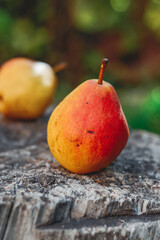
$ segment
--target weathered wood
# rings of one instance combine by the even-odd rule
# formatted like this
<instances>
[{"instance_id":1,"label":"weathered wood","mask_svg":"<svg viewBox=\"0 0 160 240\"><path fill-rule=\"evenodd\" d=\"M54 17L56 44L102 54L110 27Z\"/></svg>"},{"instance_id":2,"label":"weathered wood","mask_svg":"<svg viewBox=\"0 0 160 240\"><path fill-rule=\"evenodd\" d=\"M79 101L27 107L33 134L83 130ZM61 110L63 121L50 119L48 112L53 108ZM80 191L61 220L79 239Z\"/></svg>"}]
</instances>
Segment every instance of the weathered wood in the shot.
<instances>
[{"instance_id":1,"label":"weathered wood","mask_svg":"<svg viewBox=\"0 0 160 240\"><path fill-rule=\"evenodd\" d=\"M42 239L48 240L53 239L119 239L160 239L160 138L158 135L149 133L144 131L132 131L127 146L115 162L103 171L86 175L78 175L70 173L58 164L53 158L48 148L46 140L46 128L49 115L49 111L45 116L37 121L31 122L14 122L0 118L0 214L0 239L10 240L11 239L19 240Z\"/></svg>"}]
</instances>

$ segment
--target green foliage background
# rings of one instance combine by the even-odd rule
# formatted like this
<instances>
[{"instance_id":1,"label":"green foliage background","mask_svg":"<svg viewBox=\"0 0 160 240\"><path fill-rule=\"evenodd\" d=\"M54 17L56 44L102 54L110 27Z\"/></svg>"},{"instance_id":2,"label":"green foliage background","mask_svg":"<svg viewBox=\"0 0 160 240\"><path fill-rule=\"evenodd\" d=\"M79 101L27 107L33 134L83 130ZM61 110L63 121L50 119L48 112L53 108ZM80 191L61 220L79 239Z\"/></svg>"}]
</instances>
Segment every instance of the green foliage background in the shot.
<instances>
[{"instance_id":1,"label":"green foliage background","mask_svg":"<svg viewBox=\"0 0 160 240\"><path fill-rule=\"evenodd\" d=\"M133 128L141 128L160 133L160 26L160 0L143 0L139 1L123 0L67 0L63 1L55 0L36 1L13 0L0 0L0 63L17 56L25 56L29 58L45 61L52 65L62 61L67 61L69 66L67 70L58 74L59 80L59 85L54 100L57 103L61 100L75 87L88 78L97 78L99 73L100 64L103 57L107 57L110 61L104 79L114 85L117 91L129 124Z\"/></svg>"}]
</instances>

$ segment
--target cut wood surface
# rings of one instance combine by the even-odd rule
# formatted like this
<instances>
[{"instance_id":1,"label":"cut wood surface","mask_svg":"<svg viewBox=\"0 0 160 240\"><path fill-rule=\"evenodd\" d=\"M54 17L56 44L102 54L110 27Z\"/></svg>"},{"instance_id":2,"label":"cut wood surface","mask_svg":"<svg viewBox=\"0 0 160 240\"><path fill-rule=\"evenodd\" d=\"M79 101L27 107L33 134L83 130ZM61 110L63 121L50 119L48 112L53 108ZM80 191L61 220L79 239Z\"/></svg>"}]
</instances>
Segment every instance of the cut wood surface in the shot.
<instances>
[{"instance_id":1,"label":"cut wood surface","mask_svg":"<svg viewBox=\"0 0 160 240\"><path fill-rule=\"evenodd\" d=\"M49 240L53 239L57 240L78 239L110 239L118 240L129 239L160 239L160 136L155 134L143 131L131 131L130 138L127 146L116 160L108 167L102 171L86 175L78 175L69 172L59 165L50 153L46 138L46 129L50 111L48 111L44 117L36 121L28 122L6 120L0 116L0 223L0 239L11 240Z\"/></svg>"}]
</instances>

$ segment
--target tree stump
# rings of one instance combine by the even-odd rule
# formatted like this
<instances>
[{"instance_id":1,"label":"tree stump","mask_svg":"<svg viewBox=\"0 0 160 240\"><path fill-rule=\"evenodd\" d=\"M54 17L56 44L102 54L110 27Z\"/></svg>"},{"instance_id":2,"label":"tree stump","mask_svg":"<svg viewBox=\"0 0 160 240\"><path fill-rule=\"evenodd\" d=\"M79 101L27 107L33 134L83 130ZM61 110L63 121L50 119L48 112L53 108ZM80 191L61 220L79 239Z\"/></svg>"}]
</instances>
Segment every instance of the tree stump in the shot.
<instances>
[{"instance_id":1,"label":"tree stump","mask_svg":"<svg viewBox=\"0 0 160 240\"><path fill-rule=\"evenodd\" d=\"M0 239L9 240L39 240L96 239L100 240L109 239L119 240L128 239L160 239L160 136L144 131L131 131L129 142L126 147L117 159L108 167L102 171L86 175L78 175L69 172L59 165L52 156L49 150L46 138L46 129L50 111L48 111L44 117L36 121L30 122L24 122L10 121L0 117L0 227Z\"/></svg>"}]
</instances>

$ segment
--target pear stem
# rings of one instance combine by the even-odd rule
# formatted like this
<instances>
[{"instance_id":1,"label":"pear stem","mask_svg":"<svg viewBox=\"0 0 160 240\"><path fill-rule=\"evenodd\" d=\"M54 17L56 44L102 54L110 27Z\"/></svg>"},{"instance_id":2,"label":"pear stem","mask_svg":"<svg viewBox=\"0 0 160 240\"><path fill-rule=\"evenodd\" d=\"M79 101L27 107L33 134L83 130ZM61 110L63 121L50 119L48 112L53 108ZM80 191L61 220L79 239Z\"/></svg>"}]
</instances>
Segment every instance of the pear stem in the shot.
<instances>
[{"instance_id":1,"label":"pear stem","mask_svg":"<svg viewBox=\"0 0 160 240\"><path fill-rule=\"evenodd\" d=\"M62 62L58 64L53 67L54 72L56 72L56 73L66 69L68 66L69 65L65 62Z\"/></svg>"},{"instance_id":2,"label":"pear stem","mask_svg":"<svg viewBox=\"0 0 160 240\"><path fill-rule=\"evenodd\" d=\"M103 77L106 66L108 62L108 59L106 58L105 57L102 61L100 72L98 82L98 84L102 85Z\"/></svg>"}]
</instances>

